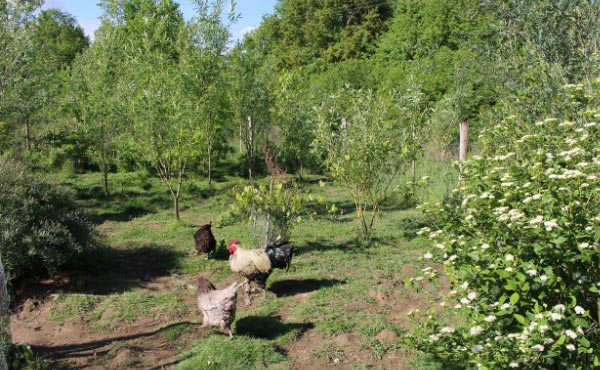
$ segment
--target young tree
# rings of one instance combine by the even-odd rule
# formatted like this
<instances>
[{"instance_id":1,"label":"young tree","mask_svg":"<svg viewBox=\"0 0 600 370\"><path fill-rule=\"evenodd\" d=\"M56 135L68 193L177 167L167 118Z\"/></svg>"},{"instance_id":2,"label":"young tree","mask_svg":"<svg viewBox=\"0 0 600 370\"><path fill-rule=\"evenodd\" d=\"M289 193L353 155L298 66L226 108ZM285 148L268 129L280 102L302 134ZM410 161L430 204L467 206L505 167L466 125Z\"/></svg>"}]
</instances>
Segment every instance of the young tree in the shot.
<instances>
[{"instance_id":1,"label":"young tree","mask_svg":"<svg viewBox=\"0 0 600 370\"><path fill-rule=\"evenodd\" d=\"M401 168L403 153L407 151L407 144L401 139L407 135L412 135L411 131L402 125L395 97L383 93L377 94L370 91L346 90L337 95L332 96L317 109L317 124L314 148L325 155L325 164L335 178L347 189L354 200L358 219L364 236L369 238L382 202L391 189L390 188Z\"/></svg>"},{"instance_id":2,"label":"young tree","mask_svg":"<svg viewBox=\"0 0 600 370\"><path fill-rule=\"evenodd\" d=\"M153 166L170 192L174 205L175 214L178 220L180 216L179 202L186 169L190 158L198 153L201 138L211 133L203 132L200 122L204 117L198 113L210 111L202 105L219 103L207 93L211 84L218 80L213 77L220 62L218 57L224 53L228 35L227 26L219 21L224 1L218 1L210 5L203 2L198 2L199 15L189 25L181 21L177 32L173 33L169 23L156 25L164 31L152 33L156 39L146 39L144 48L134 50L135 54L131 61L130 70L135 71L135 85L136 95L132 103L133 120L134 124L133 135L138 152L145 161ZM192 82L186 80L195 72Z\"/></svg>"},{"instance_id":3,"label":"young tree","mask_svg":"<svg viewBox=\"0 0 600 370\"><path fill-rule=\"evenodd\" d=\"M268 78L265 61L264 46L256 34L247 34L242 44L236 46L230 53L231 69L230 79L233 109L236 119L239 124L240 139L243 144L247 162L249 179L252 179L258 150L264 142L269 122L269 110L272 103L272 98L268 86Z\"/></svg>"},{"instance_id":4,"label":"young tree","mask_svg":"<svg viewBox=\"0 0 600 370\"><path fill-rule=\"evenodd\" d=\"M181 69L185 91L191 96L197 128L194 134L198 145L191 152L193 158L197 157L205 164L209 185L212 183L212 168L216 155L227 148L227 139L230 135L231 131L226 123L231 120L232 115L227 87L227 65L225 56L229 39L228 25L224 24L220 11L225 2L214 3L212 9L208 9L208 3L198 2L198 7L200 11L188 24L187 29L189 36L180 39L181 46L179 52ZM233 22L237 19L231 10L227 22Z\"/></svg>"},{"instance_id":5,"label":"young tree","mask_svg":"<svg viewBox=\"0 0 600 370\"><path fill-rule=\"evenodd\" d=\"M109 186L108 175L111 168L114 164L119 135L124 131L127 120L124 103L127 99L125 76L123 72L123 45L120 41L119 33L110 24L105 24L97 31L95 41L92 46L76 59L71 74L71 88L68 96L69 106L77 118L75 128L90 145L88 151L92 159L99 165L103 178L103 189L105 196L109 196Z\"/></svg>"},{"instance_id":6,"label":"young tree","mask_svg":"<svg viewBox=\"0 0 600 370\"><path fill-rule=\"evenodd\" d=\"M307 96L307 91L306 84L302 82L303 74L298 72L290 72L282 71L279 76L275 89L274 98L274 121L281 130L281 137L278 144L278 155L284 164L290 164L298 171L298 175L302 177L304 170L306 166L316 162L314 155L311 151L307 150L314 139L314 126L313 111L311 107L311 102Z\"/></svg>"}]
</instances>

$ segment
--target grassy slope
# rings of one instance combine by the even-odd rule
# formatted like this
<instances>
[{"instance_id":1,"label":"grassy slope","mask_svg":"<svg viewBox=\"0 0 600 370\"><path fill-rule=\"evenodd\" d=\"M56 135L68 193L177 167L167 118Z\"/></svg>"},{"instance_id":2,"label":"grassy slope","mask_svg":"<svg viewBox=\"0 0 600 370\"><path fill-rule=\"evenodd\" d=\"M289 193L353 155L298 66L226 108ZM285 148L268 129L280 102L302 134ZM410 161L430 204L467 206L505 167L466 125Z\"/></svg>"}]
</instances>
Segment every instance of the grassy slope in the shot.
<instances>
[{"instance_id":1,"label":"grassy slope","mask_svg":"<svg viewBox=\"0 0 600 370\"><path fill-rule=\"evenodd\" d=\"M236 341L229 343L224 336L214 335L186 345L179 367L183 369L201 368L209 363L212 368L235 369L261 368L270 365L287 369L293 361L308 361L298 357L298 346L315 366L341 362L353 367L374 365L386 367L400 361L421 369L426 364L403 349L399 339L385 340L377 336L385 329L401 337L409 325L404 314L412 308L427 306L437 298L437 289L416 293L404 286L412 271L424 267L419 259L424 241L415 237L415 233L422 224L422 216L413 209L400 209L391 200L380 218L375 236L376 242L369 246L361 246L356 240L358 225L355 221L351 201L342 190L330 184L323 188L304 184L305 189L324 196L327 203L335 202L343 212L335 219L328 217L323 206L317 207L318 214L299 225L293 232L292 238L297 250L290 272L276 270L269 279L269 293L267 300L256 294L252 306L239 309L234 329L237 333ZM186 193L182 201L182 219L175 223L169 196L156 180L138 174L112 175L113 194L109 200L101 199L100 177L93 174L71 177L67 182L75 189L85 205L96 217L104 242L109 249L143 255L150 269L159 270L189 282L200 272L208 276L218 287L240 278L230 272L225 254L213 259L192 255L194 225L217 220L233 201L231 190L239 180L217 183L212 190L200 180L189 180L186 185ZM134 320L141 315L153 315L162 319L168 324L196 309L183 303L193 292L182 285L166 293L158 293L132 287L110 295L79 294L65 295L55 302L51 312L56 320L67 320L76 317L89 321L94 330L109 331ZM234 238L250 243L252 238L241 223L226 224L217 222L213 230L218 241L224 243ZM176 341L180 333L165 332L166 338ZM303 341L303 335L310 330L315 340ZM339 339L352 338L350 345Z\"/></svg>"}]
</instances>

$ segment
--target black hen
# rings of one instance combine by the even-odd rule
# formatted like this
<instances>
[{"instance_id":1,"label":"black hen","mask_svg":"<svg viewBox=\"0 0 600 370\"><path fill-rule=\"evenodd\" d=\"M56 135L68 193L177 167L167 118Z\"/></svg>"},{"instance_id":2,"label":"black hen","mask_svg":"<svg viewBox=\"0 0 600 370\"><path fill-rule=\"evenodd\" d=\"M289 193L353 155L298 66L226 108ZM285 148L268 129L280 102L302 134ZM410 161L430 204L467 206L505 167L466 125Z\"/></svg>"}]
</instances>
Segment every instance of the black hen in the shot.
<instances>
[{"instance_id":1,"label":"black hen","mask_svg":"<svg viewBox=\"0 0 600 370\"><path fill-rule=\"evenodd\" d=\"M209 253L213 252L216 248L216 240L211 230L212 222L202 226L195 232L194 237L196 245L195 248L198 254L205 253Z\"/></svg>"},{"instance_id":2,"label":"black hen","mask_svg":"<svg viewBox=\"0 0 600 370\"><path fill-rule=\"evenodd\" d=\"M276 268L288 270L290 266L291 262L293 249L293 245L289 242L285 240L278 240L269 242L265 250L270 260L272 268Z\"/></svg>"}]
</instances>

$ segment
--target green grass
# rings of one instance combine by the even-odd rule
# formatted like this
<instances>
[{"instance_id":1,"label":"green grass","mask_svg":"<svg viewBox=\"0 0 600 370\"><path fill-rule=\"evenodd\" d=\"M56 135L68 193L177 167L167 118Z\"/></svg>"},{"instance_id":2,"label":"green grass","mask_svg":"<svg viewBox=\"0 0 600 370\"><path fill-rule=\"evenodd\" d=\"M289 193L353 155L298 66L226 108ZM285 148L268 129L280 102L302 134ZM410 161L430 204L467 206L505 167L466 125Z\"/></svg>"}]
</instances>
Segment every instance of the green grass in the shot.
<instances>
[{"instance_id":1,"label":"green grass","mask_svg":"<svg viewBox=\"0 0 600 370\"><path fill-rule=\"evenodd\" d=\"M154 294L142 289L137 289L119 294L110 295L105 297L83 294L77 294L63 295L53 303L50 310L51 318L56 321L66 321L80 316L86 321L91 323L92 327L98 330L113 331L120 326L127 323L131 323L142 317L158 318L167 322L175 320L183 316L190 310L184 303L177 292L162 294ZM188 294L184 290L181 294Z\"/></svg>"},{"instance_id":2,"label":"green grass","mask_svg":"<svg viewBox=\"0 0 600 370\"><path fill-rule=\"evenodd\" d=\"M177 366L178 370L214 369L233 370L241 370L262 369L268 367L276 367L280 364L281 368L287 368L288 359L278 349L269 342L264 340L242 336L238 336L233 342L224 336L212 336L197 342L190 350L182 354L183 361Z\"/></svg>"},{"instance_id":3,"label":"green grass","mask_svg":"<svg viewBox=\"0 0 600 370\"><path fill-rule=\"evenodd\" d=\"M419 258L429 242L415 233L429 222L418 210L395 205L396 199L388 200L377 222L372 241L368 244L361 241L352 201L344 190L331 183L321 187L316 183L301 183L301 189L323 197L326 202L312 206L313 217L306 218L291 232L296 251L290 271L275 270L268 281L269 294L264 300L261 292L253 296L253 306L239 309L233 327L237 337L232 341L214 329L196 343L178 343L186 350L181 356L178 369L214 368L219 369L289 368L290 360L283 349L301 339L307 330L313 330L325 341L313 349L314 359L324 365L349 360L345 350L330 341L338 335L352 333L360 340L359 345L370 361L378 361L391 352L404 350L399 344L381 344L375 337L386 328L401 335L402 330L388 318L394 302L383 304L376 299L376 294L387 295L402 299L410 294L406 283L410 272L426 266ZM101 194L101 176L97 174L71 176L65 181L79 193L80 202L91 212L98 223L103 243L118 255L127 251L126 263L149 266L148 270L177 275L180 280L191 281L201 272L219 287L241 278L230 271L225 246L228 241L235 238L247 244L253 240L249 226L240 222L224 222L218 217L227 211L235 199L231 190L246 182L240 179L216 182L210 188L203 179L191 178L181 199L181 220L175 221L170 197L163 185L156 179L143 172L129 174L111 174L113 192L108 199ZM184 303L184 298L194 293L185 288L159 293L132 286L121 292L101 296L90 294L65 294L53 304L52 313L54 319L65 321L79 316L89 323L92 329L111 332L142 317L156 318L163 322L174 322L197 309ZM195 255L193 236L197 225L213 220L213 230L221 250L211 258ZM178 342L193 330L190 325L174 325L159 334L169 343ZM419 190L431 198L442 199L444 192L441 177L436 188ZM434 301L439 289L418 293L424 301ZM426 368L427 359L415 353L414 368ZM442 173L450 167L428 165L421 168ZM326 209L336 203L339 212L332 216Z\"/></svg>"},{"instance_id":4,"label":"green grass","mask_svg":"<svg viewBox=\"0 0 600 370\"><path fill-rule=\"evenodd\" d=\"M62 295L54 302L50 310L51 318L56 321L65 321L94 311L102 301L102 297L85 294L72 294L70 295Z\"/></svg>"}]
</instances>

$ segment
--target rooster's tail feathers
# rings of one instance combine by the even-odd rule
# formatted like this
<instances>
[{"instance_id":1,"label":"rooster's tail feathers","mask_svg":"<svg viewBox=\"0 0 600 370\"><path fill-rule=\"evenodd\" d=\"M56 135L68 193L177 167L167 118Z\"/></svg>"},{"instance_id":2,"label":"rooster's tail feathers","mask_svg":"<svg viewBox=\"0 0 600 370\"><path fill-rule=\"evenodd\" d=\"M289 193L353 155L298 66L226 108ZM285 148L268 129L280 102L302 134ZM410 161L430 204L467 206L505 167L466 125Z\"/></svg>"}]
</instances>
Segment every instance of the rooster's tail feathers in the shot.
<instances>
[{"instance_id":1,"label":"rooster's tail feathers","mask_svg":"<svg viewBox=\"0 0 600 370\"><path fill-rule=\"evenodd\" d=\"M274 241L276 242L271 242L267 245L266 250L267 253L271 262L271 266L274 268L285 269L287 272L290 266L293 253L293 246L290 242L286 241Z\"/></svg>"}]
</instances>

